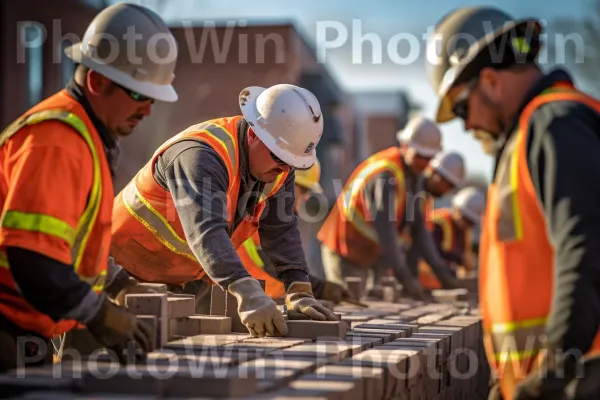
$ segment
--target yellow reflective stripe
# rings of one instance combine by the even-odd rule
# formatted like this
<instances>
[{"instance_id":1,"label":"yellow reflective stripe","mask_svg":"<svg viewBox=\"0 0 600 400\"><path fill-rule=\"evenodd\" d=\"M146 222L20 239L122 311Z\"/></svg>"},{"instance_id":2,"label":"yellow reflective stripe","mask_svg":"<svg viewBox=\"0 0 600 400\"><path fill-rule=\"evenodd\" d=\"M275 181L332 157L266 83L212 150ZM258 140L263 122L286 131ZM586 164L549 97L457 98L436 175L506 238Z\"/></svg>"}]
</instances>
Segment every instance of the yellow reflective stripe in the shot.
<instances>
[{"instance_id":1,"label":"yellow reflective stripe","mask_svg":"<svg viewBox=\"0 0 600 400\"><path fill-rule=\"evenodd\" d=\"M541 347L543 338L545 338L546 330L545 330L547 318L537 318L533 319L511 322L493 324L491 328L491 336L494 349L494 354L497 361L504 362L510 360L520 360L535 355Z\"/></svg>"},{"instance_id":2,"label":"yellow reflective stripe","mask_svg":"<svg viewBox=\"0 0 600 400\"><path fill-rule=\"evenodd\" d=\"M197 262L196 258L189 247L186 241L179 236L162 215L160 215L138 191L134 182L130 182L123 191L122 197L125 206L131 215L143 225L166 247L173 252Z\"/></svg>"},{"instance_id":3,"label":"yellow reflective stripe","mask_svg":"<svg viewBox=\"0 0 600 400\"><path fill-rule=\"evenodd\" d=\"M98 292L96 293L101 292L104 288L106 282L107 272L106 270L102 270L98 276L94 277L80 277L81 280L87 283L91 286L93 291Z\"/></svg>"},{"instance_id":4,"label":"yellow reflective stripe","mask_svg":"<svg viewBox=\"0 0 600 400\"><path fill-rule=\"evenodd\" d=\"M404 192L404 174L400 167L395 163L389 160L384 160L375 161L367 165L353 180L344 191L342 199L343 203L342 206L346 218L361 234L375 243L379 242L378 236L373 226L366 221L366 217L357 209L356 205L361 192L370 178L377 173L386 170L390 171L397 180L397 189L398 191L396 199L396 217L398 214L398 209L403 202Z\"/></svg>"},{"instance_id":5,"label":"yellow reflective stripe","mask_svg":"<svg viewBox=\"0 0 600 400\"><path fill-rule=\"evenodd\" d=\"M237 150L238 144L236 139L232 133L222 126L215 125L213 122L208 121L191 126L182 133L189 132L196 132L205 134L215 140L225 151L228 155L233 170L233 174L237 175L238 171L237 158L238 152Z\"/></svg>"},{"instance_id":6,"label":"yellow reflective stripe","mask_svg":"<svg viewBox=\"0 0 600 400\"><path fill-rule=\"evenodd\" d=\"M1 221L1 226L5 228L24 230L34 232L38 232L58 237L66 241L71 247L75 237L75 229L65 222L57 218L46 215L34 213L29 213L13 210L6 210L2 216Z\"/></svg>"},{"instance_id":7,"label":"yellow reflective stripe","mask_svg":"<svg viewBox=\"0 0 600 400\"><path fill-rule=\"evenodd\" d=\"M76 115L68 111L59 109L52 109L34 113L14 123L0 135L0 146L2 145L24 126L35 124L49 120L58 120L70 126L83 137L91 153L93 162L93 180L88 203L84 212L78 223L74 238L69 241L71 248L71 254L75 270L78 271L84 251L92 229L95 223L100 207L100 201L102 194L102 188L100 159L93 140L84 122Z\"/></svg>"},{"instance_id":8,"label":"yellow reflective stripe","mask_svg":"<svg viewBox=\"0 0 600 400\"><path fill-rule=\"evenodd\" d=\"M264 263L262 259L258 253L258 250L252 238L248 238L243 244L243 246L245 250L254 264L260 268L264 268Z\"/></svg>"},{"instance_id":9,"label":"yellow reflective stripe","mask_svg":"<svg viewBox=\"0 0 600 400\"><path fill-rule=\"evenodd\" d=\"M286 173L282 173L277 176L276 180L264 186L259 201L263 201L277 192L280 188L280 186L278 186L285 175L287 177Z\"/></svg>"},{"instance_id":10,"label":"yellow reflective stripe","mask_svg":"<svg viewBox=\"0 0 600 400\"><path fill-rule=\"evenodd\" d=\"M499 241L506 242L518 240L522 238L522 220L519 212L518 197L518 157L515 153L517 142L517 138L521 135L518 133L511 137L507 143L500 160L496 177L497 187L497 202L499 209L499 216L497 222L497 235Z\"/></svg>"},{"instance_id":11,"label":"yellow reflective stripe","mask_svg":"<svg viewBox=\"0 0 600 400\"><path fill-rule=\"evenodd\" d=\"M443 233L442 249L447 252L452 251L453 235L453 231L452 226L450 222L447 218L440 216L434 216L433 222L441 226Z\"/></svg>"}]
</instances>

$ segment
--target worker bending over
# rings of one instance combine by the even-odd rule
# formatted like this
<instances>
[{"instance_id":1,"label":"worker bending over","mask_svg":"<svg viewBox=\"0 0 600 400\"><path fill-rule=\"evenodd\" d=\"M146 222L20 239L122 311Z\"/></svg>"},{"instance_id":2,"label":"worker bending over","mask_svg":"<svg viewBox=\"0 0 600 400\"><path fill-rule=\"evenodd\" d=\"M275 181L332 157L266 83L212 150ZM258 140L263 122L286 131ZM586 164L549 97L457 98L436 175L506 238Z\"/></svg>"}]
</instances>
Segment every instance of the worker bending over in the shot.
<instances>
[{"instance_id":1,"label":"worker bending over","mask_svg":"<svg viewBox=\"0 0 600 400\"><path fill-rule=\"evenodd\" d=\"M260 236L256 232L252 237L245 241L238 251L239 256L250 274L257 279L265 280L265 290L268 295L273 298L277 298L284 297L286 293L283 282L276 278L276 271L271 261L264 253L260 244ZM317 158L312 167L306 170L298 170L295 174L295 202L294 211L298 216L298 211L301 205L305 203L313 193L322 193L323 191L319 182L321 174L320 164ZM336 283L321 279L309 273L309 276L314 296L318 299L331 301L336 304L345 299L354 299L355 296L344 287Z\"/></svg>"},{"instance_id":2,"label":"worker bending over","mask_svg":"<svg viewBox=\"0 0 600 400\"><path fill-rule=\"evenodd\" d=\"M430 255L436 252L431 236L425 228L424 218L416 200L422 185L419 176L425 169L430 161L441 149L441 133L433 122L420 117L410 121L402 133L401 147L392 147L373 155L360 164L350 177L332 210L318 234L318 238L321 242L324 267L327 279L345 285L345 277L361 277L365 286L370 270L372 278L379 271L391 268L395 276L403 286L406 294L423 300L426 296L417 278L408 268L404 249L397 238L407 224L415 225L415 240L419 245L428 246L424 254ZM450 286L450 273L437 253L429 263L441 271L442 279Z\"/></svg>"},{"instance_id":3,"label":"worker bending over","mask_svg":"<svg viewBox=\"0 0 600 400\"><path fill-rule=\"evenodd\" d=\"M545 74L536 63L540 47L542 25L536 20L516 21L498 9L486 7L469 7L455 10L438 23L430 44L440 50L441 58L431 70L431 81L441 100L436 121L443 122L459 117L495 158L493 182L488 192L481 235L479 265L480 295L485 343L489 362L499 379L499 390L492 391L492 398L519 399L563 398L566 385L572 381L569 390L578 399L582 398L578 391L587 386L588 398L600 398L600 375L598 371L600 343L600 185L594 184L600 175L600 102L577 89L568 73L560 69ZM468 36L476 40L455 41L456 36Z\"/></svg>"},{"instance_id":4,"label":"worker bending over","mask_svg":"<svg viewBox=\"0 0 600 400\"><path fill-rule=\"evenodd\" d=\"M163 20L151 10L135 5L117 4L102 11L90 24L82 41L66 49L67 54L77 65L74 77L67 87L36 105L3 131L0 137L0 201L2 208L0 235L0 371L34 363L30 361L42 358L39 363L53 363L51 338L84 324L98 342L114 351L123 363L127 358L124 351L130 341L140 349L137 358L142 358L151 347L152 330L124 308L116 306L102 291L109 288L113 274L107 272L109 249L111 238L111 217L114 197L112 181L117 159L119 138L130 135L138 123L150 113L154 100L173 102L178 98L171 84L176 63L154 63L146 50L154 35L161 35L166 50L177 54L176 42ZM139 37L135 42L139 64L133 64L127 57L126 29L134 24ZM116 38L120 51L107 63L100 57L112 51L112 43L100 39L106 36ZM31 338L22 349L17 339L27 336Z\"/></svg>"},{"instance_id":5,"label":"worker bending over","mask_svg":"<svg viewBox=\"0 0 600 400\"><path fill-rule=\"evenodd\" d=\"M317 320L337 320L336 316L313 297L294 207L294 169L308 169L316 160L315 148L322 136L323 120L319 103L313 94L303 88L284 84L268 88L250 87L240 92L239 103L243 115L211 120L192 126L164 143L117 197L113 214L113 238L111 253L117 262L139 281L181 285L194 280L209 279L238 298L240 317L251 333L258 336L287 334L287 325L276 305L244 267L236 251L245 241L258 231L263 249L272 262L286 289L286 304L288 311L295 311Z\"/></svg>"},{"instance_id":6,"label":"worker bending over","mask_svg":"<svg viewBox=\"0 0 600 400\"><path fill-rule=\"evenodd\" d=\"M459 189L463 185L465 176L465 164L462 156L455 152L440 152L432 159L424 173L424 190L423 192L425 200L421 203L425 220L425 227L429 232L433 232L433 223L435 199L443 197L455 190ZM402 242L407 248L407 261L411 272L415 276L419 275L418 268L419 262L421 258L421 246L416 245L412 245L412 236L410 226L406 226L400 238ZM437 243L433 240L438 249Z\"/></svg>"},{"instance_id":7,"label":"worker bending over","mask_svg":"<svg viewBox=\"0 0 600 400\"><path fill-rule=\"evenodd\" d=\"M475 258L473 252L473 229L479 222L485 206L485 200L483 195L477 188L469 187L460 190L452 199L452 207L433 210L432 226L431 231L440 254L450 268L453 275L457 276L460 267L464 271L473 271L475 267ZM421 261L418 266L419 272L419 280L425 289L439 289L443 287L429 266L425 261Z\"/></svg>"}]
</instances>

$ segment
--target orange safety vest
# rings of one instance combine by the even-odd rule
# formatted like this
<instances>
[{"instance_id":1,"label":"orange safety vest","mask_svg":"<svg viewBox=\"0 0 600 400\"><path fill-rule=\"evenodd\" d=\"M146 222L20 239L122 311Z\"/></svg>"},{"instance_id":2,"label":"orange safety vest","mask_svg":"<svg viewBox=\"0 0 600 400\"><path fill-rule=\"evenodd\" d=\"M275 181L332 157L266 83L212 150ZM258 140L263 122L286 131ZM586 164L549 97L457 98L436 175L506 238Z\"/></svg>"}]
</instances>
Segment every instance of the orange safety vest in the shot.
<instances>
[{"instance_id":1,"label":"orange safety vest","mask_svg":"<svg viewBox=\"0 0 600 400\"><path fill-rule=\"evenodd\" d=\"M404 214L406 199L405 181L400 147L392 147L372 155L360 164L350 177L331 212L318 233L318 238L326 247L359 266L369 268L374 264L381 252L381 248L378 237L373 225L373 219L366 205L364 194L364 188L369 181L378 174L385 171L389 172L395 177L397 185L395 221L399 232L404 223Z\"/></svg>"},{"instance_id":2,"label":"orange safety vest","mask_svg":"<svg viewBox=\"0 0 600 400\"><path fill-rule=\"evenodd\" d=\"M465 262L465 267L472 268L474 255L472 250L473 236L472 228L463 230L458 228L452 216L452 210L447 207L442 209L438 209L433 212L432 225L436 225L440 227L443 235L442 238L441 249L446 253L464 254ZM428 289L439 289L443 287L427 262L420 260L419 265L419 279L422 285ZM457 238L460 234L464 235L464 247L459 248L459 242ZM434 231L432 226L430 232Z\"/></svg>"},{"instance_id":3,"label":"orange safety vest","mask_svg":"<svg viewBox=\"0 0 600 400\"><path fill-rule=\"evenodd\" d=\"M248 238L238 250L238 254L247 270L254 278L265 281L265 290L266 294L273 298L280 298L286 295L284 284L264 270L264 262L258 252L258 248L260 248L260 238L257 231L251 238Z\"/></svg>"},{"instance_id":4,"label":"orange safety vest","mask_svg":"<svg viewBox=\"0 0 600 400\"><path fill-rule=\"evenodd\" d=\"M104 288L107 270L109 249L111 238L110 228L113 200L113 191L112 178L100 136L81 104L71 97L66 90L62 90L32 108L3 131L0 137L0 146L10 142L11 138L25 127L51 120L59 120L71 128L84 139L90 150L93 162L93 180L86 207L76 229L52 216L40 214L27 214L16 211L4 210L3 225L10 223L11 228L38 232L67 238L70 243L73 267L81 280L88 282L95 292L100 293ZM64 333L76 327L78 323L72 320L63 320L55 322L48 316L37 311L20 295L19 290L13 279L3 246L0 249L0 313L25 330L36 332L45 338ZM70 184L79 184L79 182L64 182L67 191ZM0 174L6 173L0 169Z\"/></svg>"},{"instance_id":5,"label":"orange safety vest","mask_svg":"<svg viewBox=\"0 0 600 400\"><path fill-rule=\"evenodd\" d=\"M204 278L205 272L187 243L175 205L170 193L154 180L154 169L158 157L172 145L183 140L197 140L208 144L218 153L227 169L229 180L227 192L227 210L228 233L236 250L257 231L260 217L266 205L266 200L280 189L288 176L287 172L279 175L275 181L265 186L253 215L249 215L237 226L233 226L239 195L240 184L239 155L239 134L237 127L241 116L236 116L211 120L192 126L164 143L154 154L150 160L118 195L115 201L113 212L113 239L111 250L116 262L141 281L172 284L176 285Z\"/></svg>"},{"instance_id":6,"label":"orange safety vest","mask_svg":"<svg viewBox=\"0 0 600 400\"><path fill-rule=\"evenodd\" d=\"M546 221L534 188L527 162L526 148L530 118L539 107L552 101L574 101L583 103L600 113L600 102L578 91L569 83L560 83L543 92L531 101L522 112L516 130L508 141L499 161L496 177L489 189L482 230L480 257L479 284L484 333L484 342L489 363L499 376L503 398L512 399L516 384L535 368L553 298L554 250L547 233ZM597 335L590 352L600 351L600 335Z\"/></svg>"}]
</instances>

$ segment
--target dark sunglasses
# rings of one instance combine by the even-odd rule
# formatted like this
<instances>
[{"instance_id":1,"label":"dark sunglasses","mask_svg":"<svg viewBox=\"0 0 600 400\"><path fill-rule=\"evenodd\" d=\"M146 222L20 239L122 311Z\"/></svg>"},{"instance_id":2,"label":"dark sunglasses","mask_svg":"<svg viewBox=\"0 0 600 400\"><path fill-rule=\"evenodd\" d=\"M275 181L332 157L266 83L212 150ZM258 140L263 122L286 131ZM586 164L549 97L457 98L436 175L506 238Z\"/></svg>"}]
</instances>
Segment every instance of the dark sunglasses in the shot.
<instances>
[{"instance_id":1,"label":"dark sunglasses","mask_svg":"<svg viewBox=\"0 0 600 400\"><path fill-rule=\"evenodd\" d=\"M472 92L478 81L477 79L472 79L469 83L465 89L458 94L453 104L452 109L453 114L465 121L468 119L469 113L469 98Z\"/></svg>"},{"instance_id":2,"label":"dark sunglasses","mask_svg":"<svg viewBox=\"0 0 600 400\"><path fill-rule=\"evenodd\" d=\"M150 101L154 104L154 99L131 90L127 88L116 83L115 84L115 85L125 92L129 97L135 101L139 102L143 102Z\"/></svg>"},{"instance_id":3,"label":"dark sunglasses","mask_svg":"<svg viewBox=\"0 0 600 400\"><path fill-rule=\"evenodd\" d=\"M278 165L283 166L288 166L289 168L289 165L285 162L279 158L272 152L270 152L270 155L272 158Z\"/></svg>"}]
</instances>

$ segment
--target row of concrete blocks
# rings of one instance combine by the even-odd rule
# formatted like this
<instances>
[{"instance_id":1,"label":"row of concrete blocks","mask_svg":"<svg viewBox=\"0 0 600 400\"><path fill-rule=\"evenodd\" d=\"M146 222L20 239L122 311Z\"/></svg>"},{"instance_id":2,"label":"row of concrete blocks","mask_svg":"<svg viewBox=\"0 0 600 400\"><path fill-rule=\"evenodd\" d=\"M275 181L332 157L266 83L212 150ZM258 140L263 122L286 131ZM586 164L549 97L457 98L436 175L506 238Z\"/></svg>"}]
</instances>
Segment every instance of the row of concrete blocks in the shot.
<instances>
[{"instance_id":1,"label":"row of concrete blocks","mask_svg":"<svg viewBox=\"0 0 600 400\"><path fill-rule=\"evenodd\" d=\"M348 320L337 323L337 331L320 331L325 334L314 343L308 339L288 338L250 339L244 334L215 335L200 335L166 344L164 350L152 353L146 366L136 366L138 375L129 368L121 368L108 380L106 374L90 373L90 365L96 371L114 367L101 361L83 366L74 364L71 373L79 372L81 379L52 380L55 385L62 383L68 388L96 394L110 391L121 395L186 397L191 396L222 397L248 397L278 399L304 397L327 398L404 399L444 399L485 398L489 373L486 369L481 346L481 329L478 317L450 317L456 310L438 305L429 305L408 309L403 305L387 305L389 309L404 310L390 314L380 309L384 304L371 303L377 310L352 311L339 307L343 319L372 318L366 323L349 322L356 326L348 333ZM168 379L156 379L172 366L174 360L176 365L176 373ZM474 361L479 363L476 374L466 379L465 371L470 370ZM334 326L311 321L300 321L309 331L311 326ZM475 355L475 359L455 351L459 349L470 349ZM64 364L62 373L68 375L68 364Z\"/></svg>"}]
</instances>

